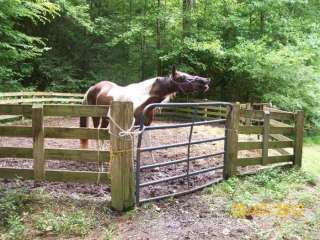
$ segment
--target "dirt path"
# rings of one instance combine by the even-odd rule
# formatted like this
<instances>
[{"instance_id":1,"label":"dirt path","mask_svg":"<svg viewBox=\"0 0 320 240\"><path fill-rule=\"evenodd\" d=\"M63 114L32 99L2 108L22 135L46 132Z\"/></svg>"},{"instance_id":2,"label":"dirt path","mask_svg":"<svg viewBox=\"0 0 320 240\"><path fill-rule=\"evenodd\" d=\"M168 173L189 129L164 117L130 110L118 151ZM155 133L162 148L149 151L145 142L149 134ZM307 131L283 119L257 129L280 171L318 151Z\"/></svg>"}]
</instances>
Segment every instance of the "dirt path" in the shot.
<instances>
[{"instance_id":1,"label":"dirt path","mask_svg":"<svg viewBox=\"0 0 320 240\"><path fill-rule=\"evenodd\" d=\"M193 194L188 196L177 199L179 200L163 201L157 204L147 205L131 218L130 216L125 216L119 219L116 224L118 228L119 238L125 240L129 239L146 240L151 240L198 239L256 239L249 221L245 219L238 219L232 218L224 212L224 206L225 202L221 202L217 198L214 203L206 201L201 194Z\"/></svg>"}]
</instances>

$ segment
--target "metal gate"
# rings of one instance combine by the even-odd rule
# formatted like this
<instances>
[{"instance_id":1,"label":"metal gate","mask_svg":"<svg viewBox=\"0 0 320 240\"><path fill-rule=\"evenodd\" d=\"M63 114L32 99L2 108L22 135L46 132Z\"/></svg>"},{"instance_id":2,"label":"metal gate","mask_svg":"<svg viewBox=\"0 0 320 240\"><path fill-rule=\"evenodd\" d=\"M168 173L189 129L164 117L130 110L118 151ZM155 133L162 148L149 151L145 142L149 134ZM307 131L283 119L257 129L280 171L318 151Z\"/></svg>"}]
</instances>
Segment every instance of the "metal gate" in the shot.
<instances>
[{"instance_id":1,"label":"metal gate","mask_svg":"<svg viewBox=\"0 0 320 240\"><path fill-rule=\"evenodd\" d=\"M198 186L190 186L190 178L194 176L211 172L221 169L223 170L226 159L225 151L227 143L226 138L226 130L222 137L212 137L200 140L192 140L194 128L196 126L218 124L226 127L228 117L232 109L232 104L225 102L201 102L199 103L167 103L151 104L145 107L141 117L140 132L138 136L136 166L136 203L140 204L147 201L158 200L171 197L183 195L202 189L222 180L222 173L220 178L212 180ZM143 121L146 117L146 112L151 109L160 108L187 108L192 109L191 113L192 118L187 121L172 124L145 126ZM145 133L149 131L168 129L187 128L185 127L190 127L189 134L187 141L178 143L154 146L142 147L142 141ZM165 149L170 149L186 146L186 158L172 160L168 159L167 161L149 164L142 164L141 159L142 153ZM165 194L160 193L155 196L147 198L141 198L140 192L142 188L159 184L167 183L170 181L178 180L182 179L187 182L187 189L182 191ZM146 182L142 182L141 174L145 171L156 169L172 165L177 165L179 164L185 164L184 173ZM222 150L214 153L190 157L191 146L206 143L218 142L219 141L224 141ZM223 161L221 165L207 168L195 171L190 171L190 163L197 160L210 158L223 155ZM198 111L207 107L217 107L219 106L227 109L225 117L217 119L207 118L207 116L199 117Z\"/></svg>"}]
</instances>

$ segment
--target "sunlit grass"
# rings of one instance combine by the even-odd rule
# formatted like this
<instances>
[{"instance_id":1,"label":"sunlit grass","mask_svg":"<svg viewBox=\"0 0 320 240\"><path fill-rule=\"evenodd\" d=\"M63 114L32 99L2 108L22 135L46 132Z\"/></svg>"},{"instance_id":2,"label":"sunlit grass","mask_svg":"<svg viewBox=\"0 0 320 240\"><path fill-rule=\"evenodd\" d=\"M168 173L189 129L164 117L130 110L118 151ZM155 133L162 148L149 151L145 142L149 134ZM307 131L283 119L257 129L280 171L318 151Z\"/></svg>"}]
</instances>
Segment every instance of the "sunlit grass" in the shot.
<instances>
[{"instance_id":1,"label":"sunlit grass","mask_svg":"<svg viewBox=\"0 0 320 240\"><path fill-rule=\"evenodd\" d=\"M303 157L302 166L305 171L309 172L314 175L320 177L320 143L319 145L313 144L305 144L304 148L303 149Z\"/></svg>"}]
</instances>

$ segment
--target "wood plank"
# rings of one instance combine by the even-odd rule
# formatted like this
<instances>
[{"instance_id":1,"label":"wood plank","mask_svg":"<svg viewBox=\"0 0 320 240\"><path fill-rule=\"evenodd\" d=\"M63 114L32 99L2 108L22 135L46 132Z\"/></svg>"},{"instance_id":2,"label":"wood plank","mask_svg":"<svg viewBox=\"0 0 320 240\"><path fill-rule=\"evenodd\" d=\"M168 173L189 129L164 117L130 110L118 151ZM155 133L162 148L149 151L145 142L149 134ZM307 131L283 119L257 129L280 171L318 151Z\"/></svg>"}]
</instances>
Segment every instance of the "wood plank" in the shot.
<instances>
[{"instance_id":1,"label":"wood plank","mask_svg":"<svg viewBox=\"0 0 320 240\"><path fill-rule=\"evenodd\" d=\"M270 139L272 139L278 141L288 141L293 142L293 140L283 135L279 134L270 134ZM281 154L284 155L292 154L290 152L285 149L282 149L280 148L276 150ZM293 148L293 144L292 142L292 146Z\"/></svg>"},{"instance_id":2,"label":"wood plank","mask_svg":"<svg viewBox=\"0 0 320 240\"><path fill-rule=\"evenodd\" d=\"M239 129L239 134L263 134L263 127L261 126L240 126ZM270 127L270 134L293 134L294 132L294 128L292 127Z\"/></svg>"},{"instance_id":3,"label":"wood plank","mask_svg":"<svg viewBox=\"0 0 320 240\"><path fill-rule=\"evenodd\" d=\"M257 157L253 158L238 158L237 162L237 166L240 166L245 167L243 166L259 165L262 161L262 157ZM278 163L285 162L291 162L293 159L293 155L285 155L281 156L269 156L266 161L265 163L268 164Z\"/></svg>"},{"instance_id":4,"label":"wood plank","mask_svg":"<svg viewBox=\"0 0 320 240\"><path fill-rule=\"evenodd\" d=\"M303 143L304 125L304 112L302 111L297 111L295 119L295 135L294 154L294 166L300 168L301 168L302 162L302 157Z\"/></svg>"},{"instance_id":5,"label":"wood plank","mask_svg":"<svg viewBox=\"0 0 320 240\"><path fill-rule=\"evenodd\" d=\"M58 96L75 97L84 97L84 94L74 93L67 93L49 92L9 92L7 93L0 93L0 98L9 97L22 97L42 96Z\"/></svg>"},{"instance_id":6,"label":"wood plank","mask_svg":"<svg viewBox=\"0 0 320 240\"><path fill-rule=\"evenodd\" d=\"M272 119L270 121L270 125L276 127L292 127L288 124L284 123L283 122Z\"/></svg>"},{"instance_id":7,"label":"wood plank","mask_svg":"<svg viewBox=\"0 0 320 240\"><path fill-rule=\"evenodd\" d=\"M248 142L239 142L239 151L244 150L262 149L263 145L264 144L260 141L252 141ZM291 140L289 141L269 141L268 146L269 149L288 148L293 147L293 143L295 143Z\"/></svg>"},{"instance_id":8,"label":"wood plank","mask_svg":"<svg viewBox=\"0 0 320 240\"><path fill-rule=\"evenodd\" d=\"M0 104L0 115L22 115L26 117L31 117L32 109L32 105L28 105L10 104Z\"/></svg>"},{"instance_id":9,"label":"wood plank","mask_svg":"<svg viewBox=\"0 0 320 240\"><path fill-rule=\"evenodd\" d=\"M251 124L251 119L249 118L245 118L245 124L246 126L250 126ZM245 105L245 109L250 110L251 110L251 103L246 103Z\"/></svg>"},{"instance_id":10,"label":"wood plank","mask_svg":"<svg viewBox=\"0 0 320 240\"><path fill-rule=\"evenodd\" d=\"M69 98L22 98L20 99L1 100L0 99L0 103L3 104L20 104L37 103L78 103L78 104L82 103L83 100L81 99Z\"/></svg>"},{"instance_id":11,"label":"wood plank","mask_svg":"<svg viewBox=\"0 0 320 240\"><path fill-rule=\"evenodd\" d=\"M41 105L34 105L32 109L32 120L33 142L33 165L34 175L35 181L43 181L45 177L45 168L44 147L44 133L43 112L43 106Z\"/></svg>"},{"instance_id":12,"label":"wood plank","mask_svg":"<svg viewBox=\"0 0 320 240\"><path fill-rule=\"evenodd\" d=\"M279 134L272 134L271 133L270 138L278 141L293 141L292 139L286 136Z\"/></svg>"},{"instance_id":13,"label":"wood plank","mask_svg":"<svg viewBox=\"0 0 320 240\"><path fill-rule=\"evenodd\" d=\"M226 128L226 137L224 149L225 149L224 166L223 175L225 179L227 179L232 176L236 174L236 164L238 153L238 133L240 118L240 104L234 104L229 115L227 119Z\"/></svg>"},{"instance_id":14,"label":"wood plank","mask_svg":"<svg viewBox=\"0 0 320 240\"><path fill-rule=\"evenodd\" d=\"M134 207L135 201L135 187L133 161L133 144L131 136L124 136L122 137L119 135L121 131L119 128L124 129L130 129L132 124L133 116L133 106L132 102L113 102L111 108L111 117L115 120L116 124L112 121L110 122L111 140L111 150L110 150L112 158L111 161L111 193L112 201L111 205L115 210L122 211Z\"/></svg>"},{"instance_id":15,"label":"wood plank","mask_svg":"<svg viewBox=\"0 0 320 240\"><path fill-rule=\"evenodd\" d=\"M32 159L33 157L33 149L31 148L27 148L9 147L0 147L0 158L28 158Z\"/></svg>"},{"instance_id":16,"label":"wood plank","mask_svg":"<svg viewBox=\"0 0 320 240\"><path fill-rule=\"evenodd\" d=\"M52 138L73 139L94 139L98 140L98 139L102 140L106 140L110 139L110 135L107 129L99 128L101 129L89 128L76 128L78 127L73 128L53 127L46 127L45 130L45 137L48 138Z\"/></svg>"},{"instance_id":17,"label":"wood plank","mask_svg":"<svg viewBox=\"0 0 320 240\"><path fill-rule=\"evenodd\" d=\"M46 180L48 181L65 182L86 183L99 183L106 184L110 183L110 174L105 172L101 173L89 171L77 171L57 170L47 170L46 173Z\"/></svg>"},{"instance_id":18,"label":"wood plank","mask_svg":"<svg viewBox=\"0 0 320 240\"><path fill-rule=\"evenodd\" d=\"M88 171L77 171L57 170L46 170L46 181L64 182L87 183L97 183L97 181L100 177L100 183L105 184L110 184L110 174L105 172L101 173L94 172ZM34 173L32 169L5 168L1 167L0 170L0 178L12 179L17 178L22 178L28 180L34 180Z\"/></svg>"},{"instance_id":19,"label":"wood plank","mask_svg":"<svg viewBox=\"0 0 320 240\"><path fill-rule=\"evenodd\" d=\"M32 137L32 127L20 126L14 126L10 125L6 126L0 126L0 136L7 137Z\"/></svg>"},{"instance_id":20,"label":"wood plank","mask_svg":"<svg viewBox=\"0 0 320 240\"><path fill-rule=\"evenodd\" d=\"M262 143L263 141L262 148L262 165L266 165L266 162L268 157L268 153L269 147L268 148L269 143L270 127L270 112L266 111L264 111L264 115L263 132L263 136Z\"/></svg>"},{"instance_id":21,"label":"wood plank","mask_svg":"<svg viewBox=\"0 0 320 240\"><path fill-rule=\"evenodd\" d=\"M32 169L24 169L10 168L0 167L0 178L10 179L21 178L28 180L30 180L34 179L34 173Z\"/></svg>"},{"instance_id":22,"label":"wood plank","mask_svg":"<svg viewBox=\"0 0 320 240\"><path fill-rule=\"evenodd\" d=\"M241 109L240 112L240 116L242 117L254 119L263 119L263 111L261 110L251 110ZM294 113L280 112L270 112L270 117L271 119L282 120L293 120L294 118Z\"/></svg>"},{"instance_id":23,"label":"wood plank","mask_svg":"<svg viewBox=\"0 0 320 240\"><path fill-rule=\"evenodd\" d=\"M70 149L45 149L45 159L48 160L60 160L73 161L94 162L109 162L110 160L110 156L109 151L100 151L98 154L98 151L94 150L71 149Z\"/></svg>"},{"instance_id":24,"label":"wood plank","mask_svg":"<svg viewBox=\"0 0 320 240\"><path fill-rule=\"evenodd\" d=\"M263 132L263 127L261 126L240 126L239 129L239 134L262 134Z\"/></svg>"},{"instance_id":25,"label":"wood plank","mask_svg":"<svg viewBox=\"0 0 320 240\"><path fill-rule=\"evenodd\" d=\"M44 110L44 115L47 116L55 116L76 117L81 117L79 116L88 117L103 117L107 116L109 108L109 106L93 105L45 105Z\"/></svg>"},{"instance_id":26,"label":"wood plank","mask_svg":"<svg viewBox=\"0 0 320 240\"><path fill-rule=\"evenodd\" d=\"M0 115L0 123L2 124L11 122L18 121L22 119L22 116L16 115ZM1 130L0 132L1 134Z\"/></svg>"}]
</instances>

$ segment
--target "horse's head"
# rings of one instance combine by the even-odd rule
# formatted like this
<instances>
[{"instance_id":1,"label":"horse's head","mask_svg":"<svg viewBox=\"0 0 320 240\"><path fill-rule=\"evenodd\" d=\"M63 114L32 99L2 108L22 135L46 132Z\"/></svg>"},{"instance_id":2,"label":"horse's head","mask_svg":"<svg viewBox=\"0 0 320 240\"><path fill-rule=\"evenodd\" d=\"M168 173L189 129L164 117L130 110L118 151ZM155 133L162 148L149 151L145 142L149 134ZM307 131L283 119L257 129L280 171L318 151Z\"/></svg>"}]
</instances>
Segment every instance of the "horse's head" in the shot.
<instances>
[{"instance_id":1,"label":"horse's head","mask_svg":"<svg viewBox=\"0 0 320 240\"><path fill-rule=\"evenodd\" d=\"M176 88L177 91L183 93L191 93L199 91L201 92L205 92L209 89L209 85L210 79L197 76L195 76L182 72L177 71L175 67L175 66L172 67L171 80L172 82Z\"/></svg>"}]
</instances>

